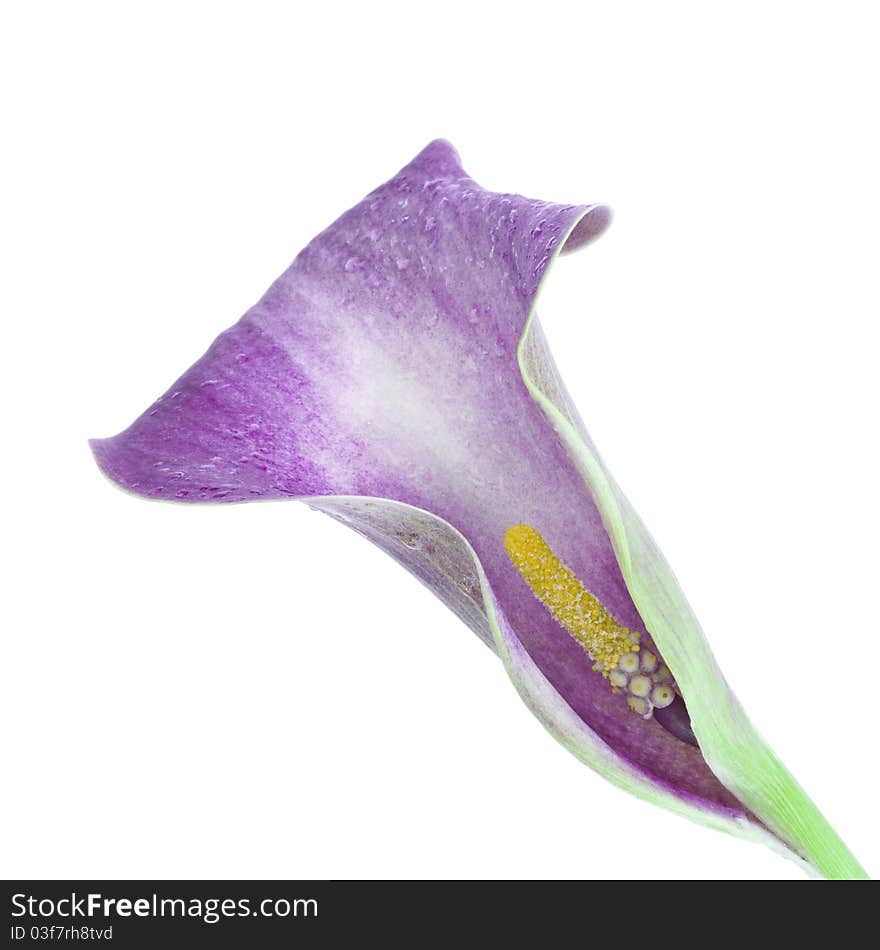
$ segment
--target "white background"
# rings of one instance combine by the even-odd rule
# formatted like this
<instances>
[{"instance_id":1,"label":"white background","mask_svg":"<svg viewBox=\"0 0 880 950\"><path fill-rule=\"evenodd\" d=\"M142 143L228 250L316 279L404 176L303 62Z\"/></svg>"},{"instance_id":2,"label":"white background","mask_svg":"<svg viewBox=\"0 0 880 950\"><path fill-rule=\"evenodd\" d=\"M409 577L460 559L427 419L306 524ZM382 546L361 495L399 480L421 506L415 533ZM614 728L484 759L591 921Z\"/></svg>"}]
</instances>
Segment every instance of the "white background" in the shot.
<instances>
[{"instance_id":1,"label":"white background","mask_svg":"<svg viewBox=\"0 0 880 950\"><path fill-rule=\"evenodd\" d=\"M542 319L567 381L608 464L664 548L750 715L869 869L880 870L877 794L878 384L878 64L872 3L354 4L5 4L0 24L3 427L3 877L801 877L799 869L769 851L707 830L624 795L563 752L524 708L492 653L396 564L342 527L296 503L187 508L145 502L116 491L94 467L85 439L122 430L255 300L310 238L439 135L455 143L469 172L486 187L560 201L609 201L617 213L609 235L577 257L560 261L545 295Z\"/></svg>"}]
</instances>

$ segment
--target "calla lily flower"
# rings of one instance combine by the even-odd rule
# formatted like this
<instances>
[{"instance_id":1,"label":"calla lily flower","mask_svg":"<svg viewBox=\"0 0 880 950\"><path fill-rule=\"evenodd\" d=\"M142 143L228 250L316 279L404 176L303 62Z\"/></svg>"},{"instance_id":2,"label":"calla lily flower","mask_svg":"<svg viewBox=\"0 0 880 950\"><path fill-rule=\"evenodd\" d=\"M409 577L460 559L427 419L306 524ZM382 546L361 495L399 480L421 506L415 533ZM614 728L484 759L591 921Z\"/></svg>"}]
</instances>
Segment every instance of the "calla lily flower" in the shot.
<instances>
[{"instance_id":1,"label":"calla lily flower","mask_svg":"<svg viewBox=\"0 0 880 950\"><path fill-rule=\"evenodd\" d=\"M428 586L499 656L525 703L554 737L583 762L627 791L715 828L773 846L817 876L863 878L859 864L754 728L726 682L684 595L656 545L606 469L561 382L535 314L536 302L554 259L591 243L610 222L606 207L553 204L484 190L466 174L450 144L437 141L313 240L239 322L218 337L204 356L122 434L91 443L101 470L123 488L150 498L196 503L289 498L304 500L377 544Z\"/></svg>"}]
</instances>

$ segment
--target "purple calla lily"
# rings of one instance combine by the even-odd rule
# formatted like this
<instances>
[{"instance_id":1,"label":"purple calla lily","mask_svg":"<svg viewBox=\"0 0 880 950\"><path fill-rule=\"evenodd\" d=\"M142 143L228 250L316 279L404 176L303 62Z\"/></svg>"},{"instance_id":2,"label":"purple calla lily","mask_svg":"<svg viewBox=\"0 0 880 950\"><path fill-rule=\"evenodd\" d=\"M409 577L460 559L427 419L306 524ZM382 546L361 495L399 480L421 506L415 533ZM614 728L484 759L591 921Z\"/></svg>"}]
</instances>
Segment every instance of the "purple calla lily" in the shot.
<instances>
[{"instance_id":1,"label":"purple calla lily","mask_svg":"<svg viewBox=\"0 0 880 950\"><path fill-rule=\"evenodd\" d=\"M550 731L583 761L634 793L723 830L770 844L824 877L859 877L865 873L755 731L727 686L668 567L600 460L557 375L534 313L540 287L555 256L584 247L607 227L610 213L601 206L558 205L485 191L466 175L452 147L439 140L310 243L256 305L125 432L91 444L102 471L124 488L151 498L201 503L296 497L353 527L396 558L433 590L501 657L523 698Z\"/></svg>"}]
</instances>

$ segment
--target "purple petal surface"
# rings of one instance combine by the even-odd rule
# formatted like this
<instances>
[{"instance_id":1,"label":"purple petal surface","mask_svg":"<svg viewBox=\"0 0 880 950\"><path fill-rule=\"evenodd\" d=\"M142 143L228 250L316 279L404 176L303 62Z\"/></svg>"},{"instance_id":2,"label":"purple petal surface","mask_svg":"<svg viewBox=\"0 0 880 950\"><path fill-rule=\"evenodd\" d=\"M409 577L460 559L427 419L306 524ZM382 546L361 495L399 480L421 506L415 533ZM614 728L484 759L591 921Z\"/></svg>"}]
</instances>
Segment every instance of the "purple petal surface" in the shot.
<instances>
[{"instance_id":1,"label":"purple petal surface","mask_svg":"<svg viewBox=\"0 0 880 950\"><path fill-rule=\"evenodd\" d=\"M465 174L452 147L434 141L398 174L315 238L240 322L220 336L207 353L124 433L92 444L103 471L123 487L149 497L187 501L237 501L283 497L362 496L387 499L428 511L457 529L475 551L503 618L536 666L584 724L635 767L713 809L743 813L742 806L716 778L697 749L653 720L639 719L611 691L586 654L534 596L504 551L504 533L511 524L534 524L552 548L619 622L647 637L592 497L563 444L525 387L516 352L545 268L567 237L566 250L575 249L600 234L609 220L605 208L550 204L484 190Z\"/></svg>"}]
</instances>

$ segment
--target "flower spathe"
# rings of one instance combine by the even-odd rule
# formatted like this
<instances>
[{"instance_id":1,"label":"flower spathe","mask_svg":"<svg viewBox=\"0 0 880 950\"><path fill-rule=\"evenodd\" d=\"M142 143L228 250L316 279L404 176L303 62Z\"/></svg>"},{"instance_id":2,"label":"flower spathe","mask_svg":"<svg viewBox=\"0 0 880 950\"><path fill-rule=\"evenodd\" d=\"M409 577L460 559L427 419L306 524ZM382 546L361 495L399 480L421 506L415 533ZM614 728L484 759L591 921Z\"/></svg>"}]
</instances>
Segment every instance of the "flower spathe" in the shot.
<instances>
[{"instance_id":1,"label":"flower spathe","mask_svg":"<svg viewBox=\"0 0 880 950\"><path fill-rule=\"evenodd\" d=\"M580 759L630 791L713 826L776 846L818 874L854 878L864 872L754 730L722 677L677 583L642 525L605 469L560 382L534 313L540 287L555 256L586 245L606 228L610 215L602 206L559 205L485 191L466 175L452 146L439 140L312 241L251 310L125 432L92 444L99 465L120 486L151 498L201 503L296 497L353 527L396 558L433 590L500 656L524 700L550 731Z\"/></svg>"}]
</instances>

